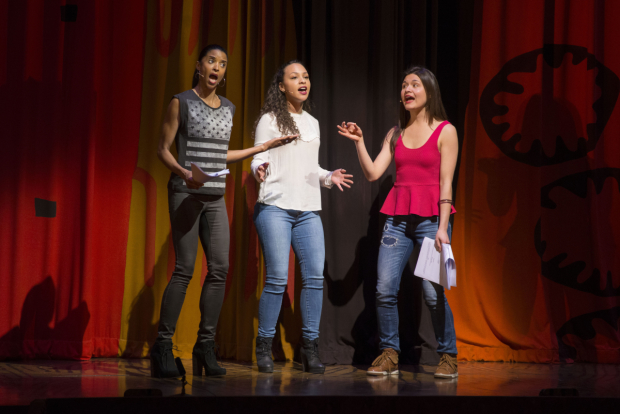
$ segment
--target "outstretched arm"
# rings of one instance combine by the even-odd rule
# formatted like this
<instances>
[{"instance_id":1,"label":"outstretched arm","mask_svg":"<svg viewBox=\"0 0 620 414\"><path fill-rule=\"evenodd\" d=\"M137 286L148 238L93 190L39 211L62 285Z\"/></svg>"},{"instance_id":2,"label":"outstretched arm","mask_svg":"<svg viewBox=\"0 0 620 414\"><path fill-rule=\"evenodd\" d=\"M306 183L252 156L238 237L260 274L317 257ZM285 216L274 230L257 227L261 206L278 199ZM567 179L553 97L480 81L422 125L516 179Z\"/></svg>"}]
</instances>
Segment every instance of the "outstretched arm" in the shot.
<instances>
[{"instance_id":1,"label":"outstretched arm","mask_svg":"<svg viewBox=\"0 0 620 414\"><path fill-rule=\"evenodd\" d=\"M359 160L365 176L371 182L375 181L383 175L389 166L392 160L392 156L390 148L390 139L395 130L390 130L384 139L381 151L377 157L373 162L365 146L363 135L361 128L354 123L350 122L345 124L344 122L337 126L339 134L355 142Z\"/></svg>"},{"instance_id":2,"label":"outstretched arm","mask_svg":"<svg viewBox=\"0 0 620 414\"><path fill-rule=\"evenodd\" d=\"M262 152L264 152L272 148L278 147L289 143L295 140L299 135L290 135L288 136L274 138L261 144L255 146L250 148L246 148L241 150L230 150L227 152L227 156L226 163L233 163L250 157Z\"/></svg>"},{"instance_id":3,"label":"outstretched arm","mask_svg":"<svg viewBox=\"0 0 620 414\"><path fill-rule=\"evenodd\" d=\"M455 127L451 125L446 125L441 132L438 142L438 148L441 156L440 173L440 200L452 200L452 183L458 155L458 140ZM435 240L435 248L441 253L441 244L449 244L450 240L447 232L452 206L451 202L439 204L440 214L440 221Z\"/></svg>"}]
</instances>

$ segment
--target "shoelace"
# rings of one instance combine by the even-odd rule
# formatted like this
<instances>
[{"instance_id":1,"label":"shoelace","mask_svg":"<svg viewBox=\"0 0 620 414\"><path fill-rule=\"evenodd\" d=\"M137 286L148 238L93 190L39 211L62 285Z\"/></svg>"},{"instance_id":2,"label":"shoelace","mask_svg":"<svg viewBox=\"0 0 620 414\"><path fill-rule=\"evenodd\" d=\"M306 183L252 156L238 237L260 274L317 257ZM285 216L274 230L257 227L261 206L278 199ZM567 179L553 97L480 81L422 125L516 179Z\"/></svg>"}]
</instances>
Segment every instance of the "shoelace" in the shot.
<instances>
[{"instance_id":1,"label":"shoelace","mask_svg":"<svg viewBox=\"0 0 620 414\"><path fill-rule=\"evenodd\" d=\"M384 352L373 361L372 366L380 366L387 358L388 360L388 354L385 352Z\"/></svg>"},{"instance_id":2,"label":"shoelace","mask_svg":"<svg viewBox=\"0 0 620 414\"><path fill-rule=\"evenodd\" d=\"M266 343L264 342L259 342L257 345L257 353L262 355L263 354L267 354L268 350L269 351Z\"/></svg>"},{"instance_id":3,"label":"shoelace","mask_svg":"<svg viewBox=\"0 0 620 414\"><path fill-rule=\"evenodd\" d=\"M312 346L308 352L308 356L311 357L317 357L317 359L319 355L318 348L318 343L314 342L312 345Z\"/></svg>"},{"instance_id":4,"label":"shoelace","mask_svg":"<svg viewBox=\"0 0 620 414\"><path fill-rule=\"evenodd\" d=\"M455 371L457 370L457 366L455 362L456 360L444 354L441 358L440 361L438 369L440 369L443 365L447 365L453 370L451 371Z\"/></svg>"}]
</instances>

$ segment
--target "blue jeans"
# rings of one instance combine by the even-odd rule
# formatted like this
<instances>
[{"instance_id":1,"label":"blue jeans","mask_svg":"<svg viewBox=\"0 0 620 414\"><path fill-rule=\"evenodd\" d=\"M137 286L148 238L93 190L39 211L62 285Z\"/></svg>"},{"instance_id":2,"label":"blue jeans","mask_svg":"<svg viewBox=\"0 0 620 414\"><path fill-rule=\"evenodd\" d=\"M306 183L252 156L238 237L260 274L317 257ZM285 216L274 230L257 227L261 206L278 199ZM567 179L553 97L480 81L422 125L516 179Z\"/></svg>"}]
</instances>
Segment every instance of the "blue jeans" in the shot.
<instances>
[{"instance_id":1,"label":"blue jeans","mask_svg":"<svg viewBox=\"0 0 620 414\"><path fill-rule=\"evenodd\" d=\"M415 246L423 242L424 236L434 240L439 226L439 220L437 216L431 217L422 217L415 215L400 216L388 217L383 232L378 261L378 275L376 299L380 345L381 350L391 348L399 353L399 322L397 306L397 296L403 271ZM430 312L435 334L438 344L437 352L456 354L457 350L453 316L447 300L445 296L443 287L432 282L422 279L423 295ZM448 234L451 238L451 225L449 225Z\"/></svg>"},{"instance_id":2,"label":"blue jeans","mask_svg":"<svg viewBox=\"0 0 620 414\"><path fill-rule=\"evenodd\" d=\"M259 302L258 329L258 336L271 338L275 336L277 322L281 307L282 299L288 281L289 255L291 244L301 266L302 286L300 304L303 338L311 340L318 338L323 296L323 273L325 257L324 235L321 219L317 212L309 211L285 210L275 206L257 203L254 212L254 221L264 255L266 267L266 282Z\"/></svg>"}]
</instances>

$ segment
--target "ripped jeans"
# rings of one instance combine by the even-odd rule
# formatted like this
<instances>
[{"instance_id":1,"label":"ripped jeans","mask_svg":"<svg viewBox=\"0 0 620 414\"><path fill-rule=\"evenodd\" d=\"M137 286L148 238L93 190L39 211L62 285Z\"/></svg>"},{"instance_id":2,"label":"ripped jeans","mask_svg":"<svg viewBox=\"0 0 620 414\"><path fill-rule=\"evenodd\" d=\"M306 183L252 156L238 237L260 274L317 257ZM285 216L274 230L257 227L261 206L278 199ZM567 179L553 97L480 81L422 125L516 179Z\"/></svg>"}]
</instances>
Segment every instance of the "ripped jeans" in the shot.
<instances>
[{"instance_id":1,"label":"ripped jeans","mask_svg":"<svg viewBox=\"0 0 620 414\"><path fill-rule=\"evenodd\" d=\"M378 275L376 299L380 345L380 350L391 348L400 353L399 340L399 322L397 304L397 296L403 271L415 246L423 242L424 236L434 240L439 226L439 220L438 216L430 217L422 217L415 215L388 217L383 231L378 261ZM443 287L426 280L422 280L423 293L424 299L430 311L435 334L438 344L437 352L456 354L457 350L453 316L447 300L445 296ZM449 225L448 234L451 238L451 225Z\"/></svg>"}]
</instances>

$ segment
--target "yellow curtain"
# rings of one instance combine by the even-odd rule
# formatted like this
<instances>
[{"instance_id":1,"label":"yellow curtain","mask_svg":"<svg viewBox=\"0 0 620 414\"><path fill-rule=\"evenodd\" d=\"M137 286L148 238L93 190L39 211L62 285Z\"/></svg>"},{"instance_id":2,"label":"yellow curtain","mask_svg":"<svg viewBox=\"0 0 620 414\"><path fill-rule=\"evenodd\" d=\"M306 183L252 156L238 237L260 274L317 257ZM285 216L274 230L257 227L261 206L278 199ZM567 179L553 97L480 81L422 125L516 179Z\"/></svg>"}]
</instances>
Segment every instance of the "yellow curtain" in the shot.
<instances>
[{"instance_id":1,"label":"yellow curtain","mask_svg":"<svg viewBox=\"0 0 620 414\"><path fill-rule=\"evenodd\" d=\"M170 228L166 188L170 173L158 159L156 152L163 117L172 96L190 88L196 60L201 48L213 42L226 47L230 55L225 84L218 92L237 105L229 149L239 149L252 146L252 128L272 76L279 65L296 57L295 25L291 0L261 1L245 1L153 0L147 2L146 31L139 153L133 180L125 277L121 335L119 355L129 357L144 357L156 336L161 298L174 266L174 254L170 241ZM258 301L263 285L263 266L251 217L257 186L249 170L251 159L231 165L225 195L231 229L231 260L226 294L216 337L222 357L251 361L257 326ZM195 342L200 317L198 305L201 287L206 271L206 262L201 246L196 246L198 251L193 279L190 284L174 338L177 356L188 358ZM291 338L296 342L294 331L299 331L299 318L294 315L293 294L285 306L281 330L284 357L292 358Z\"/></svg>"}]
</instances>

